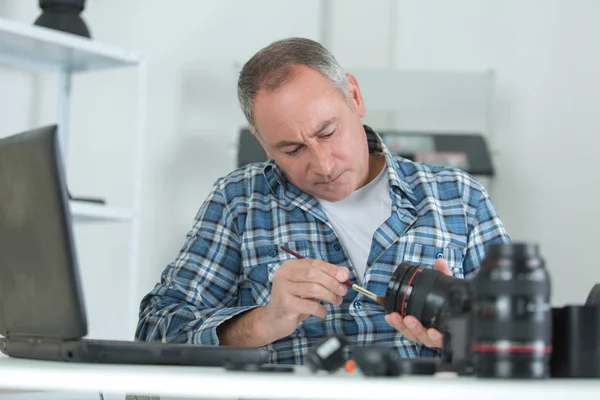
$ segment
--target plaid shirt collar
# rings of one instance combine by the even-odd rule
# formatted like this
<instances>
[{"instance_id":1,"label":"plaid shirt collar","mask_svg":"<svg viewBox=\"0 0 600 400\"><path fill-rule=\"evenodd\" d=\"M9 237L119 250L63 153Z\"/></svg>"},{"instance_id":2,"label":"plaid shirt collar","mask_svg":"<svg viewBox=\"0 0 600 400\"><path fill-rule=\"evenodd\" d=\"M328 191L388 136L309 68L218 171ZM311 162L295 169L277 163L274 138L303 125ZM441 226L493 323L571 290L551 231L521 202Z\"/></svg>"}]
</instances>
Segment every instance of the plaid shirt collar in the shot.
<instances>
[{"instance_id":1,"label":"plaid shirt collar","mask_svg":"<svg viewBox=\"0 0 600 400\"><path fill-rule=\"evenodd\" d=\"M415 196L411 188L406 182L405 176L398 166L398 157L394 157L379 134L374 129L367 125L363 125L366 133L370 153L385 155L388 176L390 187L398 191L396 194L409 199L415 200ZM310 195L304 194L290 182L287 179L283 170L278 166L274 160L269 160L264 167L263 174L271 189L272 193L278 196L282 194L287 195L286 197L304 197L305 201L309 201Z\"/></svg>"}]
</instances>

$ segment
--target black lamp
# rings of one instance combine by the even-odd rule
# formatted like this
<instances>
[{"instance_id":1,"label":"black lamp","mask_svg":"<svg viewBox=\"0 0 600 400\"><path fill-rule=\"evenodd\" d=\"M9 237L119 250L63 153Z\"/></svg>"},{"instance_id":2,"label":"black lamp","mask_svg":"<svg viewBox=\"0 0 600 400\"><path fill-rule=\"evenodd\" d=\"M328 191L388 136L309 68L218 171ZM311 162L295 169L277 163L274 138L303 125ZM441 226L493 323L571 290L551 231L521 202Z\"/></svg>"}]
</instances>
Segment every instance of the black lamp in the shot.
<instances>
[{"instance_id":1,"label":"black lamp","mask_svg":"<svg viewBox=\"0 0 600 400\"><path fill-rule=\"evenodd\" d=\"M85 9L85 0L39 0L39 6L42 10L42 14L37 19L34 24L35 25L57 30L89 38L91 38L90 31L79 14Z\"/></svg>"}]
</instances>

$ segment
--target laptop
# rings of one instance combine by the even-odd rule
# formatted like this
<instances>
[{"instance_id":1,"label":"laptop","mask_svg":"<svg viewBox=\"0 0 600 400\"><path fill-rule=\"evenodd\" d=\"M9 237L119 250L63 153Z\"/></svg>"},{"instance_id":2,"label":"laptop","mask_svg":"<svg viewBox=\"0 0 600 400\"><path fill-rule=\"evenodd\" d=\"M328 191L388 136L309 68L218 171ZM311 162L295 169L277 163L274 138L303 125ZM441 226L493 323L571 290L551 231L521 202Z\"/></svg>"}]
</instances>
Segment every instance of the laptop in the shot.
<instances>
[{"instance_id":1,"label":"laptop","mask_svg":"<svg viewBox=\"0 0 600 400\"><path fill-rule=\"evenodd\" d=\"M220 367L249 367L266 365L269 353L265 348L256 348L148 342L87 339L87 320L74 245L68 196L56 125L52 125L24 132L0 139L0 335L0 350L10 357L71 362L124 364L190 365Z\"/></svg>"}]
</instances>

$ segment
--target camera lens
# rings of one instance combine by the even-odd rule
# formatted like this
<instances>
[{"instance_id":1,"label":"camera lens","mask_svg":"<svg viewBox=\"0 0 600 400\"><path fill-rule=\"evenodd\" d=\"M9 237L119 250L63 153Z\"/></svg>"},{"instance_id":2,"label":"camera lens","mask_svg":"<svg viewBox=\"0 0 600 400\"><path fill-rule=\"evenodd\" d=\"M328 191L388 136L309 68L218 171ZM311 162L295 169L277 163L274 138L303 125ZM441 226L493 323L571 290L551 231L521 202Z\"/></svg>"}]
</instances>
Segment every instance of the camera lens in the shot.
<instances>
[{"instance_id":1,"label":"camera lens","mask_svg":"<svg viewBox=\"0 0 600 400\"><path fill-rule=\"evenodd\" d=\"M468 289L468 282L422 266L416 266L403 262L395 270L388 284L384 305L385 313L397 312L402 316L412 315L416 318L427 328L440 329L443 323L443 318L448 308L453 302L454 298L462 298L459 293L466 293Z\"/></svg>"},{"instance_id":2,"label":"camera lens","mask_svg":"<svg viewBox=\"0 0 600 400\"><path fill-rule=\"evenodd\" d=\"M552 320L551 309L549 304L550 290L549 276L536 245L526 244L500 244L489 246L479 272L473 282L472 314L473 320L472 344L474 375L481 377L514 378L543 378L549 376L549 363L551 350Z\"/></svg>"}]
</instances>

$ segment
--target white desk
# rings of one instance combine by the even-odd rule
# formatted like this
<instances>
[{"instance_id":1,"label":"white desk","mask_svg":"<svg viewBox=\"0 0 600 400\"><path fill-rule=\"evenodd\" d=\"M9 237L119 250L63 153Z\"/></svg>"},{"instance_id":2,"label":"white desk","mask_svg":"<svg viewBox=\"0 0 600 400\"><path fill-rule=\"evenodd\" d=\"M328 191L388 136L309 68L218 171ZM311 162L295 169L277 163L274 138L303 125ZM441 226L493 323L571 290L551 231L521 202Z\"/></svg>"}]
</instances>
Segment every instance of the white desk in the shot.
<instances>
[{"instance_id":1,"label":"white desk","mask_svg":"<svg viewBox=\"0 0 600 400\"><path fill-rule=\"evenodd\" d=\"M349 374L342 372L333 376L325 374L313 375L304 367L295 373L255 373L231 372L213 368L166 366L97 365L23 360L0 357L0 390L51 391L88 394L85 398L94 393L119 394L159 395L161 399L170 397L185 398L236 399L393 399L451 400L486 399L494 400L543 399L600 399L600 380L491 381L472 378L439 377L366 378L357 373Z\"/></svg>"}]
</instances>

